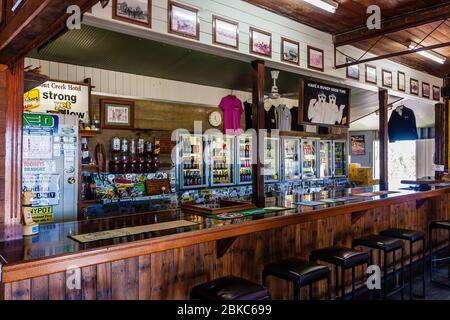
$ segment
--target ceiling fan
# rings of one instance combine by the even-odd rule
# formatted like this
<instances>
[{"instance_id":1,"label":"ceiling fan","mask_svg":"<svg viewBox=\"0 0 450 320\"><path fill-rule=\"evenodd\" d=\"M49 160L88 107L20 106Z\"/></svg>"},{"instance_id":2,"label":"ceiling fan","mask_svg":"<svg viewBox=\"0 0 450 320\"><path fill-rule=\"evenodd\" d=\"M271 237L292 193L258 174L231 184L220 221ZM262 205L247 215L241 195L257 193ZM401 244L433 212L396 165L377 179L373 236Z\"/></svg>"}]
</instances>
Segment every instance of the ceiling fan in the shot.
<instances>
[{"instance_id":1,"label":"ceiling fan","mask_svg":"<svg viewBox=\"0 0 450 320\"><path fill-rule=\"evenodd\" d=\"M288 98L298 96L298 94L292 93L280 94L279 89L277 85L277 81L279 77L280 71L278 70L272 70L271 72L271 76L273 80L273 85L272 85L270 93L266 96L265 100L267 100L271 99L276 100L282 98Z\"/></svg>"}]
</instances>

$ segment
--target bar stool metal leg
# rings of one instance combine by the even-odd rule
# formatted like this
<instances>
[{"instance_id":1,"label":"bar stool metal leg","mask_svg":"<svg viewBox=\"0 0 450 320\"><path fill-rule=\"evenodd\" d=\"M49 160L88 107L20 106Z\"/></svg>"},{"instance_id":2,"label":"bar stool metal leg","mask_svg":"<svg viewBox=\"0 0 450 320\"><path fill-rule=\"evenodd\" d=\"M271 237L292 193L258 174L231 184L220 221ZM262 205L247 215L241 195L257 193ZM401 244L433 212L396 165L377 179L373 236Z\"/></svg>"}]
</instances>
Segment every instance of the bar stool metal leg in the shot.
<instances>
[{"instance_id":1,"label":"bar stool metal leg","mask_svg":"<svg viewBox=\"0 0 450 320\"><path fill-rule=\"evenodd\" d=\"M313 286L312 282L309 286L309 299L312 300L313 300Z\"/></svg>"},{"instance_id":2,"label":"bar stool metal leg","mask_svg":"<svg viewBox=\"0 0 450 320\"><path fill-rule=\"evenodd\" d=\"M409 270L409 299L412 300L412 296L413 280L413 243L411 240L409 243L409 250L410 259Z\"/></svg>"},{"instance_id":3,"label":"bar stool metal leg","mask_svg":"<svg viewBox=\"0 0 450 320\"><path fill-rule=\"evenodd\" d=\"M354 300L355 296L355 280L356 278L355 267L352 267L352 278L351 282L352 290L352 300Z\"/></svg>"},{"instance_id":4,"label":"bar stool metal leg","mask_svg":"<svg viewBox=\"0 0 450 320\"><path fill-rule=\"evenodd\" d=\"M388 269L388 265L387 261L388 257L386 252L383 252L383 256L384 270L383 278L384 282L383 295L383 299L387 299L387 287Z\"/></svg>"},{"instance_id":5,"label":"bar stool metal leg","mask_svg":"<svg viewBox=\"0 0 450 320\"><path fill-rule=\"evenodd\" d=\"M402 286L401 293L401 300L404 300L404 286L405 282L404 273L404 253L405 249L403 244L401 251L401 285Z\"/></svg>"},{"instance_id":6,"label":"bar stool metal leg","mask_svg":"<svg viewBox=\"0 0 450 320\"><path fill-rule=\"evenodd\" d=\"M392 253L393 257L393 272L392 270L393 283L394 289L397 288L398 284L398 283L396 275L396 253L395 249Z\"/></svg>"},{"instance_id":7,"label":"bar stool metal leg","mask_svg":"<svg viewBox=\"0 0 450 320\"><path fill-rule=\"evenodd\" d=\"M345 291L346 287L345 274L346 269L343 267L341 268L342 280L342 285L341 283L342 291L342 299L345 300Z\"/></svg>"},{"instance_id":8,"label":"bar stool metal leg","mask_svg":"<svg viewBox=\"0 0 450 320\"><path fill-rule=\"evenodd\" d=\"M429 270L430 276L430 281L433 282L433 271L432 273L433 267L433 256L432 239L432 230L433 230L430 226L429 231L429 245L430 267L430 272Z\"/></svg>"},{"instance_id":9,"label":"bar stool metal leg","mask_svg":"<svg viewBox=\"0 0 450 320\"><path fill-rule=\"evenodd\" d=\"M425 272L426 266L425 268L426 262L426 247L425 238L423 238L422 241L422 294L424 299L426 296L426 287L425 289L426 283L425 278L426 270Z\"/></svg>"},{"instance_id":10,"label":"bar stool metal leg","mask_svg":"<svg viewBox=\"0 0 450 320\"><path fill-rule=\"evenodd\" d=\"M300 295L300 288L298 284L299 283L294 283L294 300L296 301L300 300L301 296Z\"/></svg>"},{"instance_id":11,"label":"bar stool metal leg","mask_svg":"<svg viewBox=\"0 0 450 320\"><path fill-rule=\"evenodd\" d=\"M339 295L340 288L339 285L339 268L337 265L335 268L335 299L338 299Z\"/></svg>"},{"instance_id":12,"label":"bar stool metal leg","mask_svg":"<svg viewBox=\"0 0 450 320\"><path fill-rule=\"evenodd\" d=\"M327 281L327 290L328 300L331 300L331 272L328 276Z\"/></svg>"}]
</instances>

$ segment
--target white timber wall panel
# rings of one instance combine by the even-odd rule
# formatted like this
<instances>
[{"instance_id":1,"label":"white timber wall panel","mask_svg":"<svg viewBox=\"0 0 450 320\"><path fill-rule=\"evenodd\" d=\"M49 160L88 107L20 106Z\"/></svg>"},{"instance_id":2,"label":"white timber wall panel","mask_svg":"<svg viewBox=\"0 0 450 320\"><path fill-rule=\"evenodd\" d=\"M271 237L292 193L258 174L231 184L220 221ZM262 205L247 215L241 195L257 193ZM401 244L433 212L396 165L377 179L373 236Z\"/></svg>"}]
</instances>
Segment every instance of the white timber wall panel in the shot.
<instances>
[{"instance_id":1,"label":"white timber wall panel","mask_svg":"<svg viewBox=\"0 0 450 320\"><path fill-rule=\"evenodd\" d=\"M125 97L136 99L142 99L182 103L201 105L217 107L222 97L231 93L234 94L243 101L248 100L251 96L250 92L233 91L226 89L212 87L182 82L149 77L138 75L88 67L78 66L29 58L25 58L25 65L34 67L41 66L44 74L49 75L52 80L76 82L81 82L87 78L91 78L93 87L93 94L101 95Z\"/></svg>"},{"instance_id":2,"label":"white timber wall panel","mask_svg":"<svg viewBox=\"0 0 450 320\"><path fill-rule=\"evenodd\" d=\"M389 93L412 98L422 99L409 95L409 81L411 77L417 79L420 83L425 82L438 86L442 86L442 80L427 74L387 60L380 60L369 63L377 67L378 79L378 86L365 83L365 70L364 65L360 65L360 81L346 79L346 69L334 69L334 48L331 35L320 31L241 0L179 0L180 3L199 9L200 21L200 41L188 39L168 33L168 0L152 0L152 29L112 19L112 2L104 9L98 4L93 7L92 13L86 14L85 23L91 25L115 31L195 49L242 60L248 61L258 58L266 60L269 67L277 68L307 76L311 76L376 92L382 83L381 70L385 69L393 72L393 88ZM212 44L212 18L213 14L239 23L239 51ZM250 54L249 48L249 27L253 27L272 33L272 59ZM282 36L300 43L300 66L298 67L281 62L280 44ZM325 50L325 72L318 72L307 69L307 45ZM397 70L406 73L406 93L397 91ZM339 49L354 58L360 57L364 52L351 46L346 46ZM337 54L337 63L345 63L345 58L342 54ZM366 57L374 56L367 53Z\"/></svg>"}]
</instances>

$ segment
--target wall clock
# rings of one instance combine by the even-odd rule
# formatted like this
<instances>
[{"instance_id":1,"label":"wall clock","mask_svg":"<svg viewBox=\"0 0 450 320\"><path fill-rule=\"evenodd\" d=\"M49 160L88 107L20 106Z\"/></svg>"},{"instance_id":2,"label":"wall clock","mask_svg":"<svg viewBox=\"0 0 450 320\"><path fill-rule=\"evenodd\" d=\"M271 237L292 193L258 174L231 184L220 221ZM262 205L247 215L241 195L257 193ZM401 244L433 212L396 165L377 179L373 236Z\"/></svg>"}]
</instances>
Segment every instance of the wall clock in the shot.
<instances>
[{"instance_id":1,"label":"wall clock","mask_svg":"<svg viewBox=\"0 0 450 320\"><path fill-rule=\"evenodd\" d=\"M209 116L209 122L211 126L216 127L220 126L222 122L222 116L220 112L216 111L212 112L211 112Z\"/></svg>"}]
</instances>

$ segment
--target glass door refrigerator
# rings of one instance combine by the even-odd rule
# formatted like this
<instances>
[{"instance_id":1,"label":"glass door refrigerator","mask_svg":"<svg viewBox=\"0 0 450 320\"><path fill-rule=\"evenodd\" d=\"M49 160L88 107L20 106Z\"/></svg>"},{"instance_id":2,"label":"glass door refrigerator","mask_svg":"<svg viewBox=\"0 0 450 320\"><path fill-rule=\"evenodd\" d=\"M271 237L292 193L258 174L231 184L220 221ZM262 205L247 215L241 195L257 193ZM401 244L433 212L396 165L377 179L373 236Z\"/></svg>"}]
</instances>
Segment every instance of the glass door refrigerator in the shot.
<instances>
[{"instance_id":1,"label":"glass door refrigerator","mask_svg":"<svg viewBox=\"0 0 450 320\"><path fill-rule=\"evenodd\" d=\"M266 182L278 182L280 179L280 138L270 138L266 137L264 141L263 170L263 174Z\"/></svg>"},{"instance_id":2,"label":"glass door refrigerator","mask_svg":"<svg viewBox=\"0 0 450 320\"><path fill-rule=\"evenodd\" d=\"M207 167L204 160L204 156L205 142L202 136L196 135L180 135L178 144L177 157L179 189L190 189L208 186L207 171Z\"/></svg>"},{"instance_id":3,"label":"glass door refrigerator","mask_svg":"<svg viewBox=\"0 0 450 320\"><path fill-rule=\"evenodd\" d=\"M210 172L211 186L223 186L235 184L234 162L235 158L235 140L233 136L219 135L212 135L209 142L210 167L211 173Z\"/></svg>"},{"instance_id":4,"label":"glass door refrigerator","mask_svg":"<svg viewBox=\"0 0 450 320\"><path fill-rule=\"evenodd\" d=\"M306 180L313 179L317 178L318 174L317 157L318 153L317 152L317 140L308 139L306 140L302 140L302 178Z\"/></svg>"},{"instance_id":5,"label":"glass door refrigerator","mask_svg":"<svg viewBox=\"0 0 450 320\"><path fill-rule=\"evenodd\" d=\"M331 178L333 174L332 168L333 164L333 150L332 143L331 141L327 141L323 140L325 141L319 141L319 160L320 158L319 167L319 177L322 178Z\"/></svg>"},{"instance_id":6,"label":"glass door refrigerator","mask_svg":"<svg viewBox=\"0 0 450 320\"><path fill-rule=\"evenodd\" d=\"M347 157L347 144L345 140L340 140L342 141L334 141L334 177L346 177L348 174Z\"/></svg>"},{"instance_id":7,"label":"glass door refrigerator","mask_svg":"<svg viewBox=\"0 0 450 320\"><path fill-rule=\"evenodd\" d=\"M292 181L299 180L301 177L300 149L300 140L293 138L282 138L283 148L283 163L284 171L283 169L284 177L284 181Z\"/></svg>"},{"instance_id":8,"label":"glass door refrigerator","mask_svg":"<svg viewBox=\"0 0 450 320\"><path fill-rule=\"evenodd\" d=\"M252 184L252 167L253 159L252 154L253 150L252 145L252 135L241 135L236 137L237 141L237 162L236 162L238 170L236 170L236 180L238 184Z\"/></svg>"}]
</instances>

